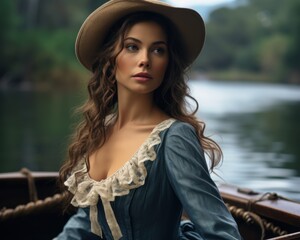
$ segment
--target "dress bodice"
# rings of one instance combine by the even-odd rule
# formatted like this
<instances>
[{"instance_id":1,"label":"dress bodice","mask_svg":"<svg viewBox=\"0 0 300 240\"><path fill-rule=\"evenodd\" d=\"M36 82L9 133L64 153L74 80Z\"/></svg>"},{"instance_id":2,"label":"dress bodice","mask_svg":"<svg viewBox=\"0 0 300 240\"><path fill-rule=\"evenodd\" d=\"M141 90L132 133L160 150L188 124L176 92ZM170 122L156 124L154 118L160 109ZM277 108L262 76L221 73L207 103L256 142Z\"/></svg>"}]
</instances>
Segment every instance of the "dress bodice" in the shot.
<instances>
[{"instance_id":1,"label":"dress bodice","mask_svg":"<svg viewBox=\"0 0 300 240\"><path fill-rule=\"evenodd\" d=\"M101 181L95 181L88 176L84 159L79 163L65 183L73 194L72 204L80 208L77 216L79 220L75 221L76 216L72 219L69 228L73 222L84 221L81 226L89 226L86 232L90 232L89 239L100 239L113 240L117 239L128 240L165 240L179 239L179 226L183 207L195 226L195 239L240 239L236 224L226 207L220 196L218 189L210 177L202 149L200 145L195 131L191 125L173 119L169 119L157 125L144 143L132 158L120 169L110 177ZM68 230L68 223L64 231ZM77 185L75 180L77 175Z\"/></svg>"}]
</instances>

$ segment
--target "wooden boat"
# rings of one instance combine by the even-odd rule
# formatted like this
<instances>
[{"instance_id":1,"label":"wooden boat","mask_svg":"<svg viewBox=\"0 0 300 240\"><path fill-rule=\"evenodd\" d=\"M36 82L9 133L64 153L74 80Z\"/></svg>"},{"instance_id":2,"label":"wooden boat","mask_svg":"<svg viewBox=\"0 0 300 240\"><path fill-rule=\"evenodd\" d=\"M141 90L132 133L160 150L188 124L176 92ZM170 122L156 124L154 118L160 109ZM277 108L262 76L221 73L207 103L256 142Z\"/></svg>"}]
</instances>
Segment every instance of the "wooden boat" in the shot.
<instances>
[{"instance_id":1,"label":"wooden boat","mask_svg":"<svg viewBox=\"0 0 300 240\"><path fill-rule=\"evenodd\" d=\"M62 207L62 202L65 195L60 193L56 183L58 175L56 172L31 172L24 168L21 172L9 173L0 174L0 238L4 240L9 239L47 240L56 236L62 229L64 224L76 210L63 214ZM300 203L288 200L273 193L260 194L248 189L241 189L233 186L225 185L220 185L219 188L222 196L232 214L238 223L240 232L245 240L257 240L261 239L278 240L300 239Z\"/></svg>"}]
</instances>

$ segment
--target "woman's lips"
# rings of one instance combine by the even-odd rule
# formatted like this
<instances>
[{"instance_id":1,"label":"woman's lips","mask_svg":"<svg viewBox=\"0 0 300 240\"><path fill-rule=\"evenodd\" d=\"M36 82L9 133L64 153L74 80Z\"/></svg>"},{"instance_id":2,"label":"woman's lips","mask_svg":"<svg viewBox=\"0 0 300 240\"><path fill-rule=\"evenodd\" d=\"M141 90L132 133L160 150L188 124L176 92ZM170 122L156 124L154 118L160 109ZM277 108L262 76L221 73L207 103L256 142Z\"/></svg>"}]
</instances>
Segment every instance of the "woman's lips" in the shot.
<instances>
[{"instance_id":1,"label":"woman's lips","mask_svg":"<svg viewBox=\"0 0 300 240\"><path fill-rule=\"evenodd\" d=\"M134 75L133 74L133 78L137 81L141 82L145 82L151 80L152 78L152 77L150 74L146 73L139 73Z\"/></svg>"}]
</instances>

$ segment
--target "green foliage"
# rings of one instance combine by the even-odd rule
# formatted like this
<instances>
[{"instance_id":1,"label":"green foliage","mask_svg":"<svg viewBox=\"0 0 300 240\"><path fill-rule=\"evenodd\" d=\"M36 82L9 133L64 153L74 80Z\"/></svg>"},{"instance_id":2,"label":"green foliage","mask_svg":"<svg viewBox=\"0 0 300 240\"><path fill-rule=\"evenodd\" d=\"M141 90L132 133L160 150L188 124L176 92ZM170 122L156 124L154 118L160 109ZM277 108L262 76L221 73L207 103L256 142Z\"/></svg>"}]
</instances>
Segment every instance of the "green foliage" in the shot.
<instances>
[{"instance_id":1,"label":"green foliage","mask_svg":"<svg viewBox=\"0 0 300 240\"><path fill-rule=\"evenodd\" d=\"M288 29L287 31L290 36L291 36L290 43L287 54L287 60L290 65L296 69L296 68L300 69L300 44L299 46L300 40L300 19L299 15L300 11L300 2L296 0L294 0L287 10L288 17L289 21L287 28Z\"/></svg>"},{"instance_id":2,"label":"green foliage","mask_svg":"<svg viewBox=\"0 0 300 240\"><path fill-rule=\"evenodd\" d=\"M73 88L79 85L83 78L87 78L87 72L77 61L74 52L74 46L77 33L82 23L89 13L106 1L92 0L54 0L50 1L44 0L0 0L0 25L2 32L0 38L1 49L0 68L0 85L4 86L17 87L26 85L32 88L45 89L53 88L57 89L62 88Z\"/></svg>"},{"instance_id":3,"label":"green foliage","mask_svg":"<svg viewBox=\"0 0 300 240\"><path fill-rule=\"evenodd\" d=\"M1 58L0 59L0 73L6 68L8 64L7 64L6 60L12 50L12 46L10 46L10 42L11 42L14 36L13 35L13 29L14 29L16 25L17 17L14 11L15 5L14 7L14 3L10 0L1 0L0 3L0 27L1 31L0 40L0 54Z\"/></svg>"},{"instance_id":4,"label":"green foliage","mask_svg":"<svg viewBox=\"0 0 300 240\"><path fill-rule=\"evenodd\" d=\"M284 1L278 0L248 0L248 4L242 5L235 8L221 8L216 10L211 13L207 26L207 33L206 44L202 54L196 64L196 68L211 71L217 71L224 72L225 70L240 69L239 71L256 72L268 77L268 81L285 82L300 82L300 72L296 69L300 69L300 14L300 2L297 0L288 0ZM294 78L293 80L289 77L291 74Z\"/></svg>"},{"instance_id":5,"label":"green foliage","mask_svg":"<svg viewBox=\"0 0 300 240\"><path fill-rule=\"evenodd\" d=\"M272 76L274 81L279 81L281 80L276 77L281 77L282 73L284 72L283 57L286 54L287 50L288 43L288 39L286 36L282 35L272 35L269 37L267 37L263 39L260 45L259 57L258 61L260 68L262 72Z\"/></svg>"}]
</instances>

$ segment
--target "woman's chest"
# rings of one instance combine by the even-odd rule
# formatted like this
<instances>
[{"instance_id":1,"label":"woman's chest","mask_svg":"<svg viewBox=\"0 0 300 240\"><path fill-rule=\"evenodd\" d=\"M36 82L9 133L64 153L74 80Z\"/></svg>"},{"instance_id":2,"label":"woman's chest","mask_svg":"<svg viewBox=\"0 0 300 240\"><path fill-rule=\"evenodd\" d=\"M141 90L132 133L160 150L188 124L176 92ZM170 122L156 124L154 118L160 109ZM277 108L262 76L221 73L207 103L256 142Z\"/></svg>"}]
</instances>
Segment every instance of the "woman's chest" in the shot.
<instances>
[{"instance_id":1,"label":"woman's chest","mask_svg":"<svg viewBox=\"0 0 300 240\"><path fill-rule=\"evenodd\" d=\"M117 131L110 135L105 144L95 152L89 157L89 165L90 163L89 175L95 180L99 181L103 179L109 178L111 176L125 165L125 163L132 159L135 154L140 148L147 138L150 133L151 128L147 129L146 128L140 129L133 129L124 129Z\"/></svg>"}]
</instances>

